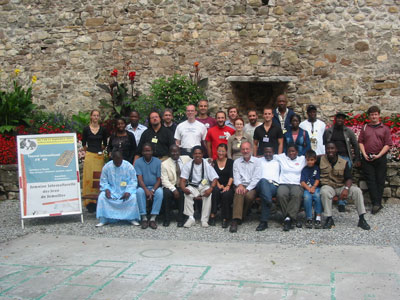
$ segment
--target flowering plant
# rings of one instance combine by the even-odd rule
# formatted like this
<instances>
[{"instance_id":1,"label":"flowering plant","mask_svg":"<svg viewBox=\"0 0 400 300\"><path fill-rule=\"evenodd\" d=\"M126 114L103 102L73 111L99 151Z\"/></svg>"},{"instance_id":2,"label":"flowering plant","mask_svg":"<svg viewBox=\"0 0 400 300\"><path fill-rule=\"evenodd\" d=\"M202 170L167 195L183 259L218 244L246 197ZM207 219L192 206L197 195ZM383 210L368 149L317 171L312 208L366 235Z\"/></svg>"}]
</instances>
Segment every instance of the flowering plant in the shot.
<instances>
[{"instance_id":1,"label":"flowering plant","mask_svg":"<svg viewBox=\"0 0 400 300\"><path fill-rule=\"evenodd\" d=\"M24 88L20 81L20 77L19 75L21 71L19 69L15 69L12 77L13 77L12 81L7 90L0 90L0 133L10 132L18 127L16 126L24 124L27 125L32 121L29 117L36 106L32 101L32 86L37 80L36 76L33 76L29 84L28 88Z\"/></svg>"},{"instance_id":2,"label":"flowering plant","mask_svg":"<svg viewBox=\"0 0 400 300\"><path fill-rule=\"evenodd\" d=\"M128 72L131 62L127 61L124 66L122 73L122 82L118 82L119 71L115 69L110 73L111 81L108 85L104 84L97 84L97 86L101 88L111 95L111 105L107 100L103 99L100 102L102 107L112 109L114 117L126 116L132 109L132 103L137 100L138 95L138 91L134 89L134 85L136 76L136 72L132 71ZM108 118L111 116L107 116Z\"/></svg>"},{"instance_id":3,"label":"flowering plant","mask_svg":"<svg viewBox=\"0 0 400 300\"><path fill-rule=\"evenodd\" d=\"M200 89L204 90L207 88L208 84L208 78L202 78L200 72L200 66L199 68L200 63L196 61L193 65L194 69L193 75L191 74L189 74L189 76L193 83L197 85Z\"/></svg>"},{"instance_id":4,"label":"flowering plant","mask_svg":"<svg viewBox=\"0 0 400 300\"><path fill-rule=\"evenodd\" d=\"M400 114L394 114L394 115L385 117L381 120L383 124L389 127L391 132L392 142L392 146L389 152L389 156L392 161L400 161ZM358 137L362 129L366 124L370 123L370 119L368 117L367 113L358 114L354 115L352 113L348 113L345 120L345 125L354 131L358 139Z\"/></svg>"}]
</instances>

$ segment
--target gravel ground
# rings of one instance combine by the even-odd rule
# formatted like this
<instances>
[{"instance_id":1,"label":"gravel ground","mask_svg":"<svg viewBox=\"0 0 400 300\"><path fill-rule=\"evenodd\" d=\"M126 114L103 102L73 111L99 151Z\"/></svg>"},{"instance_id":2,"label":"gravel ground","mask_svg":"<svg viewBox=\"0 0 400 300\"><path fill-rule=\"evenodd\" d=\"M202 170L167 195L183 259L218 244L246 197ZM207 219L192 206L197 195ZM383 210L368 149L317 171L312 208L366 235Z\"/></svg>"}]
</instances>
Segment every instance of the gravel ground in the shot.
<instances>
[{"instance_id":1,"label":"gravel ground","mask_svg":"<svg viewBox=\"0 0 400 300\"><path fill-rule=\"evenodd\" d=\"M5 242L32 233L39 233L55 235L67 235L114 238L161 240L187 240L211 242L238 242L261 243L277 243L301 246L312 244L329 245L362 245L393 246L400 256L400 229L399 225L400 205L388 205L377 215L366 214L366 219L371 227L371 231L365 231L357 227L358 218L354 206L349 205L345 213L339 213L334 209L334 219L336 227L330 230L297 228L288 232L283 232L279 216L275 215L269 222L269 228L262 232L255 232L259 216L254 209L247 221L240 226L237 233L233 234L226 229L222 229L218 219L217 227L201 228L199 222L193 227L189 229L183 228L177 228L174 220L168 228L162 226L162 221L159 221L157 230L148 229L144 230L140 228L123 223L96 228L97 221L94 214L84 213L84 223L80 223L80 216L51 217L25 220L25 229L21 229L19 201L6 201L0 201L0 242Z\"/></svg>"}]
</instances>

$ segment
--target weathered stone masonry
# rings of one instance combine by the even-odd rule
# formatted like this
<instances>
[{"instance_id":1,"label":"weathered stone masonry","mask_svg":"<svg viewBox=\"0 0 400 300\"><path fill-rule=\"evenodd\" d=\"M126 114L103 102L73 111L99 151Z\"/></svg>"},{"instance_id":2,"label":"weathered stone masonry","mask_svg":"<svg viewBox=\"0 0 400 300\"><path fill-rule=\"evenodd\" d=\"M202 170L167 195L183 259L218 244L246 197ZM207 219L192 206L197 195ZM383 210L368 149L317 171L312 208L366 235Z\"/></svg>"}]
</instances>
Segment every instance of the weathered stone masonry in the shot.
<instances>
[{"instance_id":1,"label":"weathered stone masonry","mask_svg":"<svg viewBox=\"0 0 400 300\"><path fill-rule=\"evenodd\" d=\"M266 85L265 94L274 94L286 90L296 111L303 112L308 102L320 105L322 118L327 119L340 107L345 111L362 111L372 104L379 103L386 115L399 110L400 43L399 0L271 0L267 6L259 0L80 0L51 1L47 0L0 0L0 41L1 85L7 74L17 67L25 74L34 74L39 77L34 92L35 102L46 108L70 113L98 107L100 98L108 97L95 84L109 81L109 72L115 67L121 69L125 60L132 60L132 67L138 74L138 86L144 93L155 78L177 72L187 74L191 71L193 62L199 60L202 76L209 78L208 96L214 108L225 108L234 102L244 110L251 106L261 107L270 100L271 95L263 96L263 83L256 86L262 89L255 100L231 91L242 83L228 80L234 76L240 76L246 80L253 75L251 81L263 81ZM291 78L288 83L274 85L274 76ZM253 91L251 83L245 87Z\"/></svg>"}]
</instances>

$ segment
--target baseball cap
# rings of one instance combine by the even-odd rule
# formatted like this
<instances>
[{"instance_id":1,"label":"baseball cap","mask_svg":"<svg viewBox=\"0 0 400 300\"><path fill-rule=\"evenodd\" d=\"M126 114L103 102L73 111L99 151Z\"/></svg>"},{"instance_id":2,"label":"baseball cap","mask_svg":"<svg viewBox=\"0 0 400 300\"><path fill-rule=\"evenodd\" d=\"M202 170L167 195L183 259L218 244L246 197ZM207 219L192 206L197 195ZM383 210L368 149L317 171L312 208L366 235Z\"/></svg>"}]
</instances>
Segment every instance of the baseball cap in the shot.
<instances>
[{"instance_id":1,"label":"baseball cap","mask_svg":"<svg viewBox=\"0 0 400 300\"><path fill-rule=\"evenodd\" d=\"M307 112L311 111L312 110L316 110L317 112L317 109L315 105L311 104L307 106Z\"/></svg>"}]
</instances>

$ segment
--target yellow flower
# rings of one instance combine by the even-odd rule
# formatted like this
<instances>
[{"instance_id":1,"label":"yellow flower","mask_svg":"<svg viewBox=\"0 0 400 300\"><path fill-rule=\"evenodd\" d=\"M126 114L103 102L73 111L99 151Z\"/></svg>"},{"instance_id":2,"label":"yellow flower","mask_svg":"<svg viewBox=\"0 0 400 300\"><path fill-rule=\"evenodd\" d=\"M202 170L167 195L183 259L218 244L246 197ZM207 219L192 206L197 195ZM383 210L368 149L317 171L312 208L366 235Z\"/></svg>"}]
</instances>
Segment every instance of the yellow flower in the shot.
<instances>
[{"instance_id":1,"label":"yellow flower","mask_svg":"<svg viewBox=\"0 0 400 300\"><path fill-rule=\"evenodd\" d=\"M14 70L15 76L18 76L19 72L20 74L20 69L16 69Z\"/></svg>"},{"instance_id":2,"label":"yellow flower","mask_svg":"<svg viewBox=\"0 0 400 300\"><path fill-rule=\"evenodd\" d=\"M33 75L32 78L32 83L36 83L37 79L37 76Z\"/></svg>"}]
</instances>

